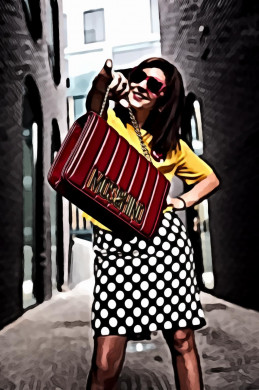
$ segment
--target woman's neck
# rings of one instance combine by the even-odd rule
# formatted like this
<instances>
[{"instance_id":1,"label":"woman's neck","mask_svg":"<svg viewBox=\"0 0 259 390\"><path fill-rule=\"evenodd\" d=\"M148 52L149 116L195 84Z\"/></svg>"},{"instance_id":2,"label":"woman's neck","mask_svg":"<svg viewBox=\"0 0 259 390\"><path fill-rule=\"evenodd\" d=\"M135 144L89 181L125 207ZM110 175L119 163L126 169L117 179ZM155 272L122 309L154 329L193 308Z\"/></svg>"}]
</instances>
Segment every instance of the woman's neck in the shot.
<instances>
[{"instance_id":1,"label":"woman's neck","mask_svg":"<svg viewBox=\"0 0 259 390\"><path fill-rule=\"evenodd\" d=\"M135 116L140 128L142 128L142 127L149 115L150 111L145 109L137 109L139 110L135 110Z\"/></svg>"}]
</instances>

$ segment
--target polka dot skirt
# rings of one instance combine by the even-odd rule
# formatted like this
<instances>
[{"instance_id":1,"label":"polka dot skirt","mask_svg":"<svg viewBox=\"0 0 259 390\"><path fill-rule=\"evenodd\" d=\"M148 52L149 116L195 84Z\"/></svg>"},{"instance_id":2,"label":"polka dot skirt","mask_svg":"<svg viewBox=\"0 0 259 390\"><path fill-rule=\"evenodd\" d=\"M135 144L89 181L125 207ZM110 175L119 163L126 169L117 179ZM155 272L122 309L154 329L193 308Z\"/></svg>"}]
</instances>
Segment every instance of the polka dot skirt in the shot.
<instances>
[{"instance_id":1,"label":"polka dot skirt","mask_svg":"<svg viewBox=\"0 0 259 390\"><path fill-rule=\"evenodd\" d=\"M153 239L147 240L135 237L129 243L113 233L94 226L93 243L93 248L96 254L94 266L95 281L94 298L92 309L92 327L95 337L102 335L123 335L133 340L144 339L150 339L150 332L158 330L170 330L175 331L182 328L198 329L206 324L199 297L199 291L195 274L195 266L193 260L193 251L190 240L187 236L185 226L175 213L171 211L165 213L157 234Z\"/></svg>"}]
</instances>

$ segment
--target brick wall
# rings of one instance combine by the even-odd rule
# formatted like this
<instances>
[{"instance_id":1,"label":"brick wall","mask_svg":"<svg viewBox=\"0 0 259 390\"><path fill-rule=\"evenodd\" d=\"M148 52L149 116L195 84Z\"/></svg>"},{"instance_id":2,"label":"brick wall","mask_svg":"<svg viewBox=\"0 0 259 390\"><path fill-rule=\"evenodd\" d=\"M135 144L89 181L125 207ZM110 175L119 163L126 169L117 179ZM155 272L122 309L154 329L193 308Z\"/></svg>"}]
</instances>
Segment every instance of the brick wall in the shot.
<instances>
[{"instance_id":1,"label":"brick wall","mask_svg":"<svg viewBox=\"0 0 259 390\"><path fill-rule=\"evenodd\" d=\"M214 167L221 180L220 189L210 198L210 228L212 241L213 263L216 284L212 293L227 300L259 310L258 291L257 287L258 279L258 148L259 141L258 128L259 117L258 104L259 79L258 75L259 65L259 50L258 46L259 30L259 5L257 1L214 0L180 1L159 0L162 41L162 53L165 58L176 64L183 75L186 93L193 92L202 103L202 112L204 139L204 158ZM200 25L205 27L201 33Z\"/></svg>"}]
</instances>

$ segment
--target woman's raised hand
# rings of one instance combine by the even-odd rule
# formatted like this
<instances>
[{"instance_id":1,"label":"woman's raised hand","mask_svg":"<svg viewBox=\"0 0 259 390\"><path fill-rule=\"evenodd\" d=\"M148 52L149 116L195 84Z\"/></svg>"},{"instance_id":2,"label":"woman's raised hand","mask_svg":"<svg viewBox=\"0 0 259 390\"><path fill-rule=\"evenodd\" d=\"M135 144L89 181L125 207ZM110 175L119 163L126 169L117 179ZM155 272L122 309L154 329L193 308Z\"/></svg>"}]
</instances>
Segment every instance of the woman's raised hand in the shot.
<instances>
[{"instance_id":1,"label":"woman's raised hand","mask_svg":"<svg viewBox=\"0 0 259 390\"><path fill-rule=\"evenodd\" d=\"M108 59L105 63L103 68L93 81L91 90L89 92L86 101L86 107L87 111L93 111L99 114L100 113L105 94L109 85L110 88L109 95L110 99L120 103L125 107L129 106L127 99L127 95L129 91L129 86L128 81L125 77L121 72L114 72L112 68L112 60ZM108 101L104 111L103 118L108 118L106 113L108 106Z\"/></svg>"}]
</instances>

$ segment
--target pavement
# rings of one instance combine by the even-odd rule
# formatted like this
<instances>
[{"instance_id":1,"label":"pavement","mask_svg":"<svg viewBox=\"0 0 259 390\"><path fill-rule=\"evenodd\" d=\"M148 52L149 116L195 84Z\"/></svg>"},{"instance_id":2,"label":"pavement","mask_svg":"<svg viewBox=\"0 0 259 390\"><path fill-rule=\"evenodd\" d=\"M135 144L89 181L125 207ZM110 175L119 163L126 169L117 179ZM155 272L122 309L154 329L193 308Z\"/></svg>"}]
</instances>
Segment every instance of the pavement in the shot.
<instances>
[{"instance_id":1,"label":"pavement","mask_svg":"<svg viewBox=\"0 0 259 390\"><path fill-rule=\"evenodd\" d=\"M0 389L35 390L84 390L91 359L93 345L92 332L90 326L90 310L92 299L93 278L78 284L70 291L58 293L50 300L27 312L17 320L3 329L0 333L1 358L0 363ZM205 387L206 390L246 390L259 389L259 313L254 311L245 309L214 297L208 294L201 293L201 298L207 321L206 327L196 331L196 342L200 355ZM119 382L119 390L175 390L174 376L168 349L160 332L153 332L151 340L139 342L128 341L126 358Z\"/></svg>"}]
</instances>

